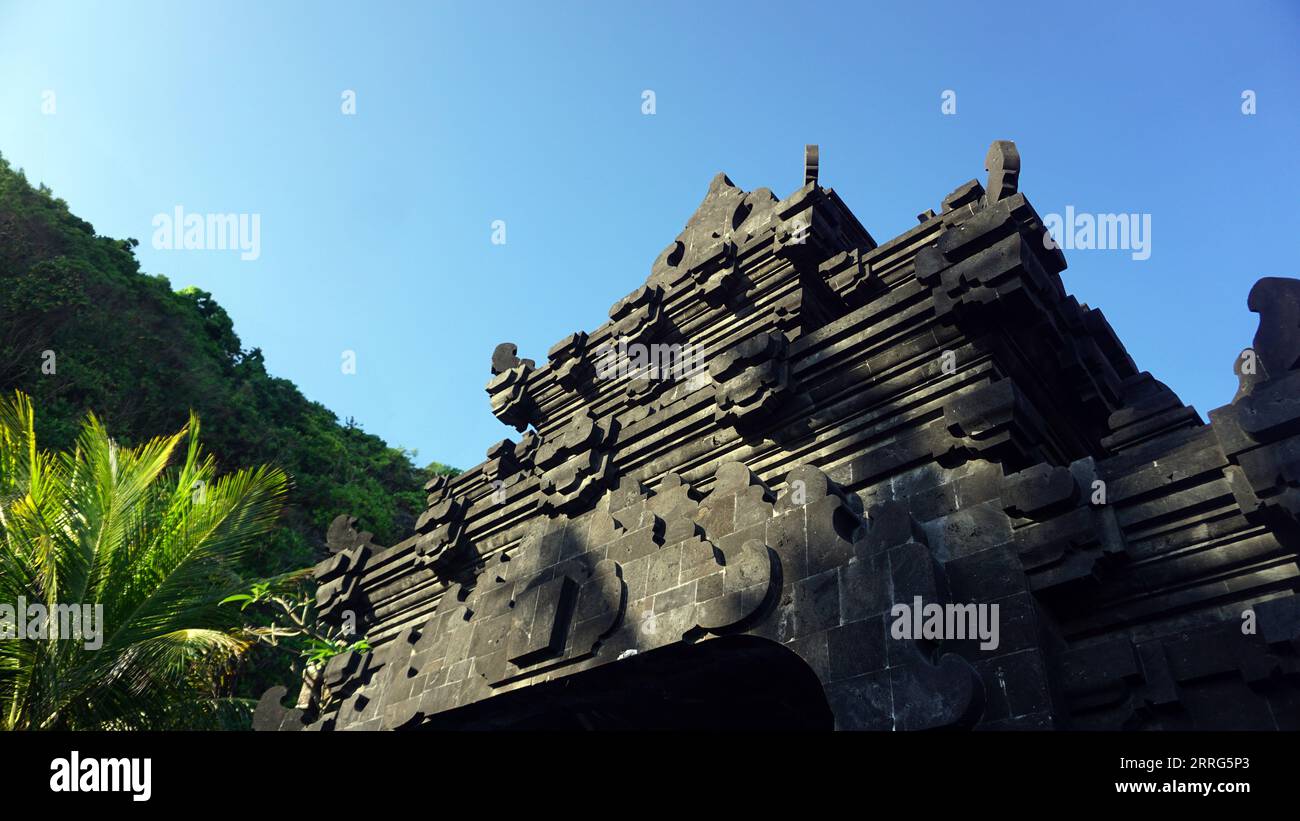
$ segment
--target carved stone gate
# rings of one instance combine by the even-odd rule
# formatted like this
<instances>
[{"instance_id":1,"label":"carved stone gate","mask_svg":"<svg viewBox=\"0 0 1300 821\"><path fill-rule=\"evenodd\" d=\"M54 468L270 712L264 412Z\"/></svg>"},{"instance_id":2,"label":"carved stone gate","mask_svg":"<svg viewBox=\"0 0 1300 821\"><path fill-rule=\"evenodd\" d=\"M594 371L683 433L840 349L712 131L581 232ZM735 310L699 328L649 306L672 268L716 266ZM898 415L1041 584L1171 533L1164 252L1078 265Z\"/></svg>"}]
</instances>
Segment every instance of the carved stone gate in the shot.
<instances>
[{"instance_id":1,"label":"carved stone gate","mask_svg":"<svg viewBox=\"0 0 1300 821\"><path fill-rule=\"evenodd\" d=\"M1101 314L1066 294L1059 275L1066 262L1018 186L1020 159L1013 143L998 141L988 151L988 183L964 182L909 231L879 246L832 190L819 186L815 146L807 154L804 186L782 200L764 188L745 193L720 173L681 234L655 259L646 283L613 305L605 325L561 339L540 366L506 343L495 350L487 389L493 414L523 434L489 447L486 461L452 480L435 479L414 534L394 547L379 546L342 516L330 531L331 558L317 567L319 613L328 622L355 615L375 650L333 658L303 709L282 707L285 687L267 691L254 718L259 729L383 729L490 726L490 699L522 717L559 692L547 682L600 674L637 700L654 698L631 684L697 664L726 670L729 656L690 655L679 648L743 636L796 656L813 673L838 728L1300 728L1300 567L1300 280L1260 279L1247 303L1261 318L1253 348L1237 359L1242 389L1206 423L1168 388L1135 365ZM998 605L999 640L895 638L896 604ZM706 369L687 373L654 365L653 351L694 351ZM803 686L798 670L787 678L751 680L755 692ZM628 367L611 372L601 359L617 354Z\"/></svg>"}]
</instances>

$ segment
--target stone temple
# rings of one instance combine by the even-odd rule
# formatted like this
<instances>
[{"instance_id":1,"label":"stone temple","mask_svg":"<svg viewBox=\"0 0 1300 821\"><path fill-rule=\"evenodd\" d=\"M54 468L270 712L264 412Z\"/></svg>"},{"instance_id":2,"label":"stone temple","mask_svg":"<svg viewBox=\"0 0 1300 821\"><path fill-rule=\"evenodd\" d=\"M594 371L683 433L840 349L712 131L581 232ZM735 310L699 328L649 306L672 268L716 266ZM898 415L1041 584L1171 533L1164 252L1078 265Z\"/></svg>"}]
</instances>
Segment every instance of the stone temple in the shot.
<instances>
[{"instance_id":1,"label":"stone temple","mask_svg":"<svg viewBox=\"0 0 1300 821\"><path fill-rule=\"evenodd\" d=\"M428 506L409 538L386 548L341 516L329 530L330 558L316 567L318 614L325 623L355 622L373 650L334 657L289 708L283 686L264 695L253 720L258 729L567 729L742 728L937 729L1300 729L1300 280L1261 278L1246 298L1260 329L1235 362L1241 389L1205 421L1128 355L1102 314L1066 294L1059 275L1067 263L1018 185L1020 159L1013 142L995 141L986 157L987 182L965 181L905 234L880 245L818 176L817 147L807 147L803 186L782 200L764 188L745 193L720 173L682 232L654 261L647 281L611 307L607 323L560 339L539 364L505 343L493 353L487 390L493 414L522 434L490 446L482 465L428 485ZM935 629L909 629L936 609L946 614ZM997 641L974 629L976 613L989 618Z\"/></svg>"}]
</instances>

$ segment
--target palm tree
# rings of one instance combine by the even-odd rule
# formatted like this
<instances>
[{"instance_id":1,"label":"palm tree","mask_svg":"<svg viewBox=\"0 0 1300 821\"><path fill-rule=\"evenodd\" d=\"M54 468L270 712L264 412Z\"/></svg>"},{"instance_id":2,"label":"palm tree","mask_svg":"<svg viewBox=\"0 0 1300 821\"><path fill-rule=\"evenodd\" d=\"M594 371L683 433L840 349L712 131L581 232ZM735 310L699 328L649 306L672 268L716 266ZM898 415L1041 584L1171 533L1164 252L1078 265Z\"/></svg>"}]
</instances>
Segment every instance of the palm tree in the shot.
<instances>
[{"instance_id":1,"label":"palm tree","mask_svg":"<svg viewBox=\"0 0 1300 821\"><path fill-rule=\"evenodd\" d=\"M157 729L223 726L243 706L223 696L235 663L251 643L237 609L218 606L224 598L249 588L241 560L275 525L289 483L281 470L264 467L236 471L217 478L214 459L200 450L196 417L180 432L129 449L117 445L93 414L87 416L73 451L50 454L37 448L32 404L27 396L0 397L0 729ZM44 634L29 623L21 636L19 603L51 615ZM72 615L59 622L71 605L80 605L87 616L77 636Z\"/></svg>"}]
</instances>

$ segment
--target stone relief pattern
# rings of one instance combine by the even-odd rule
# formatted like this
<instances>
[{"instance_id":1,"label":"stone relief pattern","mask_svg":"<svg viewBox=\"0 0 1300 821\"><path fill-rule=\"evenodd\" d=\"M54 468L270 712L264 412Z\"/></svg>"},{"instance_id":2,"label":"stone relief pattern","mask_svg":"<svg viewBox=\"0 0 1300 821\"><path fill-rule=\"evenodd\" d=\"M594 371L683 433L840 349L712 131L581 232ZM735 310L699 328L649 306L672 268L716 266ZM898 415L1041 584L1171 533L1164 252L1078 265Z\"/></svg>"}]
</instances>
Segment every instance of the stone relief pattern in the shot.
<instances>
[{"instance_id":1,"label":"stone relief pattern","mask_svg":"<svg viewBox=\"0 0 1300 821\"><path fill-rule=\"evenodd\" d=\"M710 359L713 435L763 457L762 474L780 480L778 496L751 467L720 454L692 483L673 472L652 475L652 491L618 465L624 435L614 417L580 406L550 432L494 444L485 463L457 480L429 483L429 505L406 549L446 585L433 614L363 657L337 657L321 674L336 701L326 711L282 707L283 687L267 691L254 719L260 729L405 728L458 706L672 644L746 632L798 652L821 681L837 727L866 729L977 728L1300 729L1300 613L1296 557L1300 547L1300 281L1260 279L1246 302L1261 318L1253 346L1233 365L1242 385L1231 403L1211 412L1208 425L1159 380L1137 369L1101 314L1066 295L1059 276L1065 257L1043 244L1044 225L1018 189L1021 163L1014 144L999 140L986 157L987 185L973 180L958 187L912 231L879 248L831 192L818 186L815 151L805 161L805 186L783 201L764 188L746 194L720 174L682 234L654 262L649 281L610 309L611 330L648 342L674 333L666 302L682 293L722 316L754 296L747 272L775 257L797 269L804 301L770 317ZM575 395L589 378L588 337L577 332L554 346L542 373L507 343L495 351L489 392L494 415L522 431L543 420L534 387L540 378ZM916 596L928 601L998 603L1002 614L1001 644L990 652L970 640L933 643L889 639L890 608ZM321 617L373 607L368 581L378 549L343 516L331 529L331 557L317 568ZM466 525L480 520L481 483L525 474L536 479L535 506L522 538L481 562ZM799 461L773 425L794 406L826 430L870 417L870 402L852 403L854 380L867 395L889 379L897 422L856 440L843 432ZM919 303L925 332L884 347L872 341ZM968 360L946 381L934 361L945 344ZM713 453L697 434L676 444L686 460ZM856 351L835 368L813 369L837 345ZM1241 631L1244 610L1258 618L1257 632ZM635 407L651 397L629 390L622 401Z\"/></svg>"}]
</instances>

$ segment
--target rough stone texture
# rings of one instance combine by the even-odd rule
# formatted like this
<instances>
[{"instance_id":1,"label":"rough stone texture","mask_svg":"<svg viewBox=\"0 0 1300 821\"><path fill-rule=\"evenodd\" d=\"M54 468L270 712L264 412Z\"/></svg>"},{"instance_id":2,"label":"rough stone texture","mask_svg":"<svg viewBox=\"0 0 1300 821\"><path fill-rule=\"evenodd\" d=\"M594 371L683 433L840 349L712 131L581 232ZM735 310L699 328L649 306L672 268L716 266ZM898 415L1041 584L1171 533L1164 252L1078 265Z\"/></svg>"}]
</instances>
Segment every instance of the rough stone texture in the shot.
<instances>
[{"instance_id":1,"label":"rough stone texture","mask_svg":"<svg viewBox=\"0 0 1300 821\"><path fill-rule=\"evenodd\" d=\"M259 729L392 729L425 726L483 726L557 696L557 682L618 681L618 699L653 701L655 681L690 672L676 651L739 636L801 659L840 729L979 728L1300 729L1300 571L1300 281L1260 279L1246 303L1260 315L1259 333L1234 366L1242 386L1230 404L1210 412L1210 424L1131 360L1101 313L1066 295L1059 274L1066 262L1019 188L1020 158L1013 143L998 140L986 156L987 184L965 182L903 235L879 246L832 191L819 186L816 147L806 150L803 187L781 201L765 189L744 193L720 173L685 229L654 262L646 283L612 306L608 323L561 339L539 367L506 342L494 351L488 393L493 414L525 435L492 446L483 465L429 485L429 507L409 539L384 549L341 517L330 530L331 557L317 569L321 618L332 621L352 610L375 650L332 660L319 679L332 698L301 710L282 707L283 687L267 691L255 715ZM892 638L891 607L917 596L930 603L999 604L1001 644ZM671 379L603 379L592 365L596 350L620 342L702 349L705 372Z\"/></svg>"}]
</instances>

